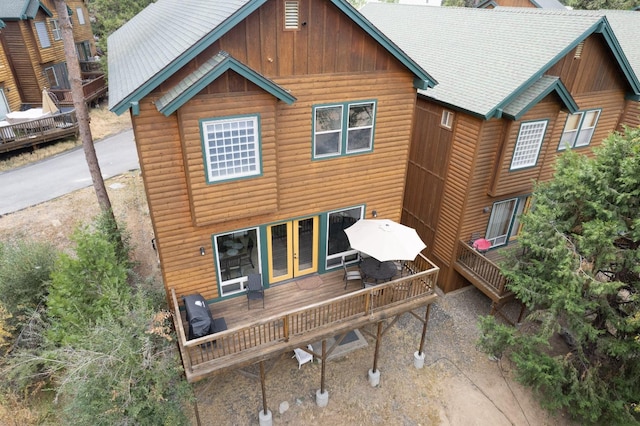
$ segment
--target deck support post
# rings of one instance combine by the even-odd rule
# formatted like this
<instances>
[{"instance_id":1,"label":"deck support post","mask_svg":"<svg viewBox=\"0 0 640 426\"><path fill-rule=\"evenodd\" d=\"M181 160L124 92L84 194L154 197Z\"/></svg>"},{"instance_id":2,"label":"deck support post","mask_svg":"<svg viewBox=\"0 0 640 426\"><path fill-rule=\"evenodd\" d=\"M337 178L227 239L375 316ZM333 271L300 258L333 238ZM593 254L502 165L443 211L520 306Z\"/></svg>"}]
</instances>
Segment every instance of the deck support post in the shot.
<instances>
[{"instance_id":1,"label":"deck support post","mask_svg":"<svg viewBox=\"0 0 640 426\"><path fill-rule=\"evenodd\" d=\"M425 342L429 316L430 312L431 304L427 304L424 320L422 320L423 324L421 339L419 346L418 351L414 353L414 366L419 369L423 368L424 364L424 357L425 359L424 348Z\"/></svg>"},{"instance_id":2,"label":"deck support post","mask_svg":"<svg viewBox=\"0 0 640 426\"><path fill-rule=\"evenodd\" d=\"M374 354L374 360L373 367L368 373L369 378L369 382L372 387L378 386L380 379L380 372L377 367L379 352L382 336L382 321L377 322L377 327L376 344Z\"/></svg>"},{"instance_id":3,"label":"deck support post","mask_svg":"<svg viewBox=\"0 0 640 426\"><path fill-rule=\"evenodd\" d=\"M266 380L264 361L260 361L260 375L262 395L263 403L263 407L259 414L259 422L260 426L272 426L272 415L271 411L267 409L266 392L266 388L265 384Z\"/></svg>"},{"instance_id":4,"label":"deck support post","mask_svg":"<svg viewBox=\"0 0 640 426\"><path fill-rule=\"evenodd\" d=\"M326 339L322 339L322 344L321 367L321 385L320 389L316 393L316 402L319 407L325 407L328 403L328 397L329 399L328 391L325 390L325 383L326 361L327 356L326 351Z\"/></svg>"}]
</instances>

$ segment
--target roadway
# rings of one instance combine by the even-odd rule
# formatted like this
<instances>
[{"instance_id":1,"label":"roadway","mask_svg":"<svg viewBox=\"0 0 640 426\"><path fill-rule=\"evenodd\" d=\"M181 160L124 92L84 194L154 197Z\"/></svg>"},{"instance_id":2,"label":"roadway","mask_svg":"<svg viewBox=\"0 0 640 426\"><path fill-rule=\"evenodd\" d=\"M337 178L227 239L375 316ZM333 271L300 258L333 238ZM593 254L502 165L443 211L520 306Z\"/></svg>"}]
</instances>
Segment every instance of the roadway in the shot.
<instances>
[{"instance_id":1,"label":"roadway","mask_svg":"<svg viewBox=\"0 0 640 426\"><path fill-rule=\"evenodd\" d=\"M0 216L51 200L66 194L92 185L91 177L82 147L15 169L0 173ZM95 148L103 178L107 179L131 170L139 169L139 162L132 130L128 130L95 142Z\"/></svg>"}]
</instances>

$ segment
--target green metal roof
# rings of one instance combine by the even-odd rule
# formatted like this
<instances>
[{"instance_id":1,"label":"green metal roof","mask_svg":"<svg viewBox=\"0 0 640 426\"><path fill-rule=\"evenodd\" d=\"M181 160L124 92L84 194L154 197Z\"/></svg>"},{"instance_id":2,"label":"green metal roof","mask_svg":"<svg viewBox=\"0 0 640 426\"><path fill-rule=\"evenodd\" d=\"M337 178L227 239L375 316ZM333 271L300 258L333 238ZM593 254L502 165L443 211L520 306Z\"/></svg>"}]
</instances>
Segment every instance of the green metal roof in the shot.
<instances>
[{"instance_id":1,"label":"green metal roof","mask_svg":"<svg viewBox=\"0 0 640 426\"><path fill-rule=\"evenodd\" d=\"M160 0L151 4L108 38L109 76L109 108L117 114L121 114L149 93L185 65L268 0ZM437 82L421 67L372 25L356 10L344 0L331 0L337 7L372 36L411 71L416 75L415 86L424 89L434 86Z\"/></svg>"},{"instance_id":2,"label":"green metal roof","mask_svg":"<svg viewBox=\"0 0 640 426\"><path fill-rule=\"evenodd\" d=\"M447 106L464 111L483 118L498 117L519 97L533 85L559 60L591 34L601 32L607 41L629 83L633 93L640 93L640 84L603 14L584 14L567 11L526 8L502 8L492 9L429 7L382 3L367 3L361 11L366 17L418 63L427 67L439 83L435 88L419 93Z\"/></svg>"},{"instance_id":3,"label":"green metal roof","mask_svg":"<svg viewBox=\"0 0 640 426\"><path fill-rule=\"evenodd\" d=\"M32 19L36 16L38 9L41 8L48 16L52 17L53 15L49 9L38 0L0 0L0 18L6 21L10 21Z\"/></svg>"},{"instance_id":4,"label":"green metal roof","mask_svg":"<svg viewBox=\"0 0 640 426\"><path fill-rule=\"evenodd\" d=\"M280 86L251 69L233 58L226 52L221 51L180 82L155 103L156 106L160 112L167 116L173 113L196 94L228 70L232 70L236 72L274 96L288 104L292 104L296 99Z\"/></svg>"}]
</instances>

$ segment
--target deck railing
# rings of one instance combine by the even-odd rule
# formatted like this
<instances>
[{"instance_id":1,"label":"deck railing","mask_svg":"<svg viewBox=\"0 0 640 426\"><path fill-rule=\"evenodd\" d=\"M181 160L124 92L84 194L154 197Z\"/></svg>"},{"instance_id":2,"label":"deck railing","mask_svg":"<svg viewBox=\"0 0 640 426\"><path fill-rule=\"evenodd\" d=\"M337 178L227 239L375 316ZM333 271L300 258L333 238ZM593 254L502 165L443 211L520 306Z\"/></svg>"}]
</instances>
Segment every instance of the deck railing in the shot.
<instances>
[{"instance_id":1,"label":"deck railing","mask_svg":"<svg viewBox=\"0 0 640 426\"><path fill-rule=\"evenodd\" d=\"M8 152L17 149L42 143L60 139L77 134L78 128L78 124L75 110L67 112L59 113L47 117L4 126L0 127L0 152Z\"/></svg>"},{"instance_id":2,"label":"deck railing","mask_svg":"<svg viewBox=\"0 0 640 426\"><path fill-rule=\"evenodd\" d=\"M484 285L498 296L504 295L506 291L505 286L506 280L500 271L500 267L482 254L477 251L466 242L462 240L458 241L456 258L458 263L472 273L477 280L474 284Z\"/></svg>"},{"instance_id":3,"label":"deck railing","mask_svg":"<svg viewBox=\"0 0 640 426\"><path fill-rule=\"evenodd\" d=\"M90 102L107 93L108 88L104 74L93 76L89 79L83 81L83 92L85 102ZM54 93L56 96L60 105L65 106L73 105L72 91L68 89L63 90L59 89L50 89L50 92Z\"/></svg>"},{"instance_id":4,"label":"deck railing","mask_svg":"<svg viewBox=\"0 0 640 426\"><path fill-rule=\"evenodd\" d=\"M346 323L354 323L358 320L372 321L377 313L427 297L433 297L439 268L420 254L416 262L409 262L407 266L412 274L392 281L357 291L257 321L249 325L232 328L225 331L191 340L186 339L185 329L181 319L175 290L171 289L175 325L180 349L187 378L191 381L202 377L204 371L211 372L236 365L242 365L265 356L265 354L286 350L291 338L308 336L316 338L323 334L329 335L340 325L343 329Z\"/></svg>"}]
</instances>

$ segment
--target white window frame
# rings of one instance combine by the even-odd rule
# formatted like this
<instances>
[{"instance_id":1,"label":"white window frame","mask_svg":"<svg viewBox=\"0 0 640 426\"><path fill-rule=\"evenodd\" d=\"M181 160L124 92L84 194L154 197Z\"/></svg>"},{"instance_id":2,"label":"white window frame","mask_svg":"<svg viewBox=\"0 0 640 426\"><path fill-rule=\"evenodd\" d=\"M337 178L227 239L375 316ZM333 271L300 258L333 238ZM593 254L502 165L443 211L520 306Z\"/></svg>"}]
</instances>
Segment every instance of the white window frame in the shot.
<instances>
[{"instance_id":1,"label":"white window frame","mask_svg":"<svg viewBox=\"0 0 640 426\"><path fill-rule=\"evenodd\" d=\"M225 233L212 235L212 246L217 254L215 257L215 265L218 276L218 284L220 297L224 297L236 294L244 293L246 290L247 274L225 280L222 275L221 266L221 253L225 252L227 248L218 246L219 237L230 236L235 239L238 238L242 239L249 237L253 238L254 246L253 250L256 252L256 259L257 263L253 265L255 270L261 271L261 257L260 250L261 246L260 239L260 232L258 227L254 227Z\"/></svg>"},{"instance_id":2,"label":"white window frame","mask_svg":"<svg viewBox=\"0 0 640 426\"><path fill-rule=\"evenodd\" d=\"M371 152L373 149L373 145L377 104L375 100L347 102L342 104L337 104L317 105L313 107L313 135L312 158L319 159ZM352 120L353 117L352 112L359 106L370 106L371 117L369 122L365 123L359 122L355 124ZM331 117L328 127L324 128L318 126L319 112L324 110L333 110L334 117ZM351 147L351 142L357 140L354 136L363 134L363 131L368 133L368 137L365 138L366 142L366 146ZM321 139L326 139L326 137L331 138L330 142L335 146L323 153L318 153L318 150L322 143Z\"/></svg>"},{"instance_id":3,"label":"white window frame","mask_svg":"<svg viewBox=\"0 0 640 426\"><path fill-rule=\"evenodd\" d=\"M5 120L6 116L10 111L9 105L5 93L4 87L0 87L0 120Z\"/></svg>"},{"instance_id":4,"label":"white window frame","mask_svg":"<svg viewBox=\"0 0 640 426\"><path fill-rule=\"evenodd\" d=\"M510 170L515 170L535 166L537 162L548 123L548 120L540 120L521 123L511 162Z\"/></svg>"},{"instance_id":5,"label":"white window frame","mask_svg":"<svg viewBox=\"0 0 640 426\"><path fill-rule=\"evenodd\" d=\"M59 23L57 19L51 19L50 21L52 34L54 39L54 41L58 41L62 39L61 30Z\"/></svg>"},{"instance_id":6,"label":"white window frame","mask_svg":"<svg viewBox=\"0 0 640 426\"><path fill-rule=\"evenodd\" d=\"M450 129L452 128L453 120L454 113L448 110L443 110L442 113L441 122L441 126L445 128Z\"/></svg>"},{"instance_id":7,"label":"white window frame","mask_svg":"<svg viewBox=\"0 0 640 426\"><path fill-rule=\"evenodd\" d=\"M491 247L501 246L507 243L514 218L514 215L517 210L518 204L518 197L505 200L494 203L487 228L485 239L491 242Z\"/></svg>"},{"instance_id":8,"label":"white window frame","mask_svg":"<svg viewBox=\"0 0 640 426\"><path fill-rule=\"evenodd\" d=\"M84 16L83 9L81 8L76 8L76 12L78 21L80 25L85 25L86 22Z\"/></svg>"},{"instance_id":9,"label":"white window frame","mask_svg":"<svg viewBox=\"0 0 640 426\"><path fill-rule=\"evenodd\" d=\"M592 110L587 110L568 115L558 148L558 150L564 150L568 148L577 148L589 146L599 119L601 113L601 109L594 109ZM568 128L568 126L573 126L575 127Z\"/></svg>"},{"instance_id":10,"label":"white window frame","mask_svg":"<svg viewBox=\"0 0 640 426\"><path fill-rule=\"evenodd\" d=\"M40 44L41 48L47 48L51 47L51 41L47 29L46 23L43 21L38 21L34 23L36 31Z\"/></svg>"},{"instance_id":11,"label":"white window frame","mask_svg":"<svg viewBox=\"0 0 640 426\"><path fill-rule=\"evenodd\" d=\"M288 0L284 2L284 30L299 30L299 1L292 1Z\"/></svg>"},{"instance_id":12,"label":"white window frame","mask_svg":"<svg viewBox=\"0 0 640 426\"><path fill-rule=\"evenodd\" d=\"M250 115L200 120L205 167L208 183L213 183L262 175L261 164L260 123L258 115Z\"/></svg>"}]
</instances>

